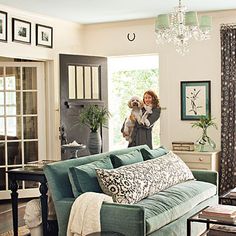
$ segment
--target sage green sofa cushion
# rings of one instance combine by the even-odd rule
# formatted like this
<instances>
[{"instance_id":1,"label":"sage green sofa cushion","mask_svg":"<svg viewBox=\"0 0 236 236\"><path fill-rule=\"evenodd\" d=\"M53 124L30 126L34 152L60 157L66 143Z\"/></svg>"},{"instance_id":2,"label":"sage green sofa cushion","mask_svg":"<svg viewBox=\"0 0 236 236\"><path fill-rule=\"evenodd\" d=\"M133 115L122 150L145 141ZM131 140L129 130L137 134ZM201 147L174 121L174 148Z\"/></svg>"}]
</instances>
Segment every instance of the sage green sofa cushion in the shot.
<instances>
[{"instance_id":1,"label":"sage green sofa cushion","mask_svg":"<svg viewBox=\"0 0 236 236\"><path fill-rule=\"evenodd\" d=\"M152 149L149 150L145 149L141 149L140 152L142 153L143 159L144 160L148 160L156 158L164 155L168 153L170 151L165 148L161 146L161 147L154 149L150 150Z\"/></svg>"},{"instance_id":2,"label":"sage green sofa cushion","mask_svg":"<svg viewBox=\"0 0 236 236\"><path fill-rule=\"evenodd\" d=\"M132 164L144 161L141 153L140 150L135 150L131 152L126 154L118 155L111 154L110 157L112 163L114 168L117 168L121 166Z\"/></svg>"},{"instance_id":3,"label":"sage green sofa cushion","mask_svg":"<svg viewBox=\"0 0 236 236\"><path fill-rule=\"evenodd\" d=\"M145 208L146 226L147 230L147 234L151 233L173 221L177 219L191 210L200 203L211 197L215 195L217 191L216 186L210 183L199 181L190 180L186 182L178 184L156 194L148 197L135 204L136 205L141 206Z\"/></svg>"},{"instance_id":4,"label":"sage green sofa cushion","mask_svg":"<svg viewBox=\"0 0 236 236\"><path fill-rule=\"evenodd\" d=\"M87 192L96 192L101 193L102 191L99 185L96 175L95 168L109 169L113 169L113 166L111 162L110 158L103 158L103 159L95 161L90 163L75 167L70 167L68 172L71 185L72 185L72 189L74 196L74 197L78 197L80 194L80 188L84 193Z\"/></svg>"}]
</instances>

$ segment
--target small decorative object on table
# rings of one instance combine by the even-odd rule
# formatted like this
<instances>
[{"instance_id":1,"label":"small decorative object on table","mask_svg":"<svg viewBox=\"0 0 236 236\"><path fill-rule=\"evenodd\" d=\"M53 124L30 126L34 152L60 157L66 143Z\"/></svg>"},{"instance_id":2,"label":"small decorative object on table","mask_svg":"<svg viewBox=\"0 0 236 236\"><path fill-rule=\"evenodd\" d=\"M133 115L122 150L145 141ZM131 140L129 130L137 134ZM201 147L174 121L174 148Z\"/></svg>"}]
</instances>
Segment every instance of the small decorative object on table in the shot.
<instances>
[{"instance_id":1,"label":"small decorative object on table","mask_svg":"<svg viewBox=\"0 0 236 236\"><path fill-rule=\"evenodd\" d=\"M236 228L235 226L219 225L213 225L210 229L208 233L207 232L207 236L236 236Z\"/></svg>"},{"instance_id":2,"label":"small decorative object on table","mask_svg":"<svg viewBox=\"0 0 236 236\"><path fill-rule=\"evenodd\" d=\"M41 170L43 169L44 165L51 163L56 162L56 160L37 160L39 161L35 161L27 162L25 166L26 169Z\"/></svg>"},{"instance_id":3,"label":"small decorative object on table","mask_svg":"<svg viewBox=\"0 0 236 236\"><path fill-rule=\"evenodd\" d=\"M102 144L100 133L98 132L99 128L100 128L106 124L108 119L110 115L109 111L104 107L99 107L95 105L91 105L89 106L84 108L80 115L80 122L83 124L87 125L90 129L90 133L88 143L88 148L90 152L90 154L96 154L101 152L101 148Z\"/></svg>"},{"instance_id":4,"label":"small decorative object on table","mask_svg":"<svg viewBox=\"0 0 236 236\"><path fill-rule=\"evenodd\" d=\"M236 206L228 205L223 205L217 204L219 205L210 206L202 211L199 215L200 218L210 219L213 220L217 220L232 223L236 223Z\"/></svg>"},{"instance_id":5,"label":"small decorative object on table","mask_svg":"<svg viewBox=\"0 0 236 236\"><path fill-rule=\"evenodd\" d=\"M172 150L177 151L194 151L194 143L192 142L172 142Z\"/></svg>"},{"instance_id":6,"label":"small decorative object on table","mask_svg":"<svg viewBox=\"0 0 236 236\"><path fill-rule=\"evenodd\" d=\"M192 127L202 128L202 134L200 138L196 141L196 151L204 152L205 151L214 151L216 147L216 145L214 141L209 137L207 133L207 129L210 127L213 127L217 129L217 125L209 115L209 118L201 115L200 120L199 120L192 123Z\"/></svg>"},{"instance_id":7,"label":"small decorative object on table","mask_svg":"<svg viewBox=\"0 0 236 236\"><path fill-rule=\"evenodd\" d=\"M86 147L86 145L79 143L78 143L74 140L73 142L66 144L65 144L61 146L65 151L68 150L71 152L72 156L71 158L79 157L78 156L78 151L82 149L85 149Z\"/></svg>"}]
</instances>

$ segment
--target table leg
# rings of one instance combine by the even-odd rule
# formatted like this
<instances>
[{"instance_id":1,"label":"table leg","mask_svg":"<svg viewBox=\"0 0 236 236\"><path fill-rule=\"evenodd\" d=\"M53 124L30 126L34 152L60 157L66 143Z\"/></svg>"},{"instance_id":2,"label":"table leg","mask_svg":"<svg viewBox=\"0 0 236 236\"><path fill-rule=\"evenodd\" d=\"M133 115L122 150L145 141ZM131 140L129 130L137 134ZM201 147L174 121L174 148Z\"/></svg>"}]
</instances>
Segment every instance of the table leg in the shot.
<instances>
[{"instance_id":1,"label":"table leg","mask_svg":"<svg viewBox=\"0 0 236 236\"><path fill-rule=\"evenodd\" d=\"M47 226L48 210L47 198L48 199L47 193L48 189L46 183L41 183L40 187L39 189L41 194L40 198L41 202L42 216L43 231L43 235L46 236L47 234Z\"/></svg>"},{"instance_id":2,"label":"table leg","mask_svg":"<svg viewBox=\"0 0 236 236\"><path fill-rule=\"evenodd\" d=\"M187 236L191 236L191 222L188 218L187 221Z\"/></svg>"},{"instance_id":3,"label":"table leg","mask_svg":"<svg viewBox=\"0 0 236 236\"><path fill-rule=\"evenodd\" d=\"M18 191L18 185L16 180L15 179L11 179L10 190L11 188L12 194L11 192L12 208L13 222L13 226L14 236L18 236L18 194L17 189Z\"/></svg>"}]
</instances>

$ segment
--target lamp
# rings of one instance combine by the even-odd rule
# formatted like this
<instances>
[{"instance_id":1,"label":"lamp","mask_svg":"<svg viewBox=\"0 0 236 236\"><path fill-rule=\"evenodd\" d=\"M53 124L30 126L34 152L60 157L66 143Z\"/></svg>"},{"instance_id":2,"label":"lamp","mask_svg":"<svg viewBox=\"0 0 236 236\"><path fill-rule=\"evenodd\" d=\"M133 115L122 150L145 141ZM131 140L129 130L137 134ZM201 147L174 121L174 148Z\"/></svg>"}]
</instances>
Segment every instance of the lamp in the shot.
<instances>
[{"instance_id":1,"label":"lamp","mask_svg":"<svg viewBox=\"0 0 236 236\"><path fill-rule=\"evenodd\" d=\"M189 41L192 37L197 40L206 40L210 38L210 34L212 22L211 16L201 16L199 20L196 12L192 11L186 12L186 7L181 5L181 0L179 0L179 6L174 8L174 12L170 14L161 14L157 16L155 25L156 39L157 43L161 43L168 42L174 43L177 52L183 55L189 51Z\"/></svg>"}]
</instances>

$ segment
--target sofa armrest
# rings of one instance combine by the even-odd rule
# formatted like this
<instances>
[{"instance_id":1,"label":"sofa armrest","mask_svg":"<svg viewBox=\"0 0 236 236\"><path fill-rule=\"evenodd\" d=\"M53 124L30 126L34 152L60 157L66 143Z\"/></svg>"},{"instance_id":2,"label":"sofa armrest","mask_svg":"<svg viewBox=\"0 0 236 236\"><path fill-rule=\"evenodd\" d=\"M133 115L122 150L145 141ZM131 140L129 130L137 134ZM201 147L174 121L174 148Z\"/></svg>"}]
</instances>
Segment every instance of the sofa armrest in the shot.
<instances>
[{"instance_id":1,"label":"sofa armrest","mask_svg":"<svg viewBox=\"0 0 236 236\"><path fill-rule=\"evenodd\" d=\"M58 200L54 202L55 208L58 224L59 230L58 235L61 236L65 236L67 231L67 227L69 219L71 208L75 200L75 198L64 198L60 200Z\"/></svg>"},{"instance_id":2,"label":"sofa armrest","mask_svg":"<svg viewBox=\"0 0 236 236\"><path fill-rule=\"evenodd\" d=\"M200 181L211 183L217 186L218 186L218 172L214 171L206 170L191 170L195 178Z\"/></svg>"},{"instance_id":3,"label":"sofa armrest","mask_svg":"<svg viewBox=\"0 0 236 236\"><path fill-rule=\"evenodd\" d=\"M126 236L141 236L145 235L146 229L145 212L143 207L134 205L128 205L112 203L108 203L104 202L101 209L101 227L102 231L111 231L115 232L120 233Z\"/></svg>"}]
</instances>

